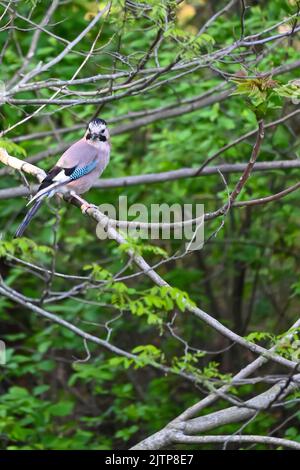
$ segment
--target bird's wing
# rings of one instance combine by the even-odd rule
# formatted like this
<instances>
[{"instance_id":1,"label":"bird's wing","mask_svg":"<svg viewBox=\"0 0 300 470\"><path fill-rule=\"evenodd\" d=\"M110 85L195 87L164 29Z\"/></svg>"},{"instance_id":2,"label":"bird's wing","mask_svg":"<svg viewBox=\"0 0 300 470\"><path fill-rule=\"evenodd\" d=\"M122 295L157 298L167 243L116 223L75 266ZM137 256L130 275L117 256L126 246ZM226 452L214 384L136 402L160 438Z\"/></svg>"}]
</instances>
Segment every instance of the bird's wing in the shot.
<instances>
[{"instance_id":1,"label":"bird's wing","mask_svg":"<svg viewBox=\"0 0 300 470\"><path fill-rule=\"evenodd\" d=\"M42 182L36 195L29 201L28 205L49 193L57 188L70 182L78 179L92 172L97 167L98 154L97 149L83 141L79 141L67 150L58 161L56 166L51 169Z\"/></svg>"}]
</instances>

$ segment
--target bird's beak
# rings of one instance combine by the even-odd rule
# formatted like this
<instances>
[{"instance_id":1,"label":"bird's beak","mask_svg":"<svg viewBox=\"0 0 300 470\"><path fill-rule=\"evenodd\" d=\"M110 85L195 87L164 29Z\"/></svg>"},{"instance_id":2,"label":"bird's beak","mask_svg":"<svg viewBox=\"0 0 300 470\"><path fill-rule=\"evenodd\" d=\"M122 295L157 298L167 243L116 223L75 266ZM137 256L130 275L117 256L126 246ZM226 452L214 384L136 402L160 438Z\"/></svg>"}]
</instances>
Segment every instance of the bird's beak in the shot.
<instances>
[{"instance_id":1,"label":"bird's beak","mask_svg":"<svg viewBox=\"0 0 300 470\"><path fill-rule=\"evenodd\" d=\"M98 134L91 134L91 139L94 141L98 139Z\"/></svg>"}]
</instances>

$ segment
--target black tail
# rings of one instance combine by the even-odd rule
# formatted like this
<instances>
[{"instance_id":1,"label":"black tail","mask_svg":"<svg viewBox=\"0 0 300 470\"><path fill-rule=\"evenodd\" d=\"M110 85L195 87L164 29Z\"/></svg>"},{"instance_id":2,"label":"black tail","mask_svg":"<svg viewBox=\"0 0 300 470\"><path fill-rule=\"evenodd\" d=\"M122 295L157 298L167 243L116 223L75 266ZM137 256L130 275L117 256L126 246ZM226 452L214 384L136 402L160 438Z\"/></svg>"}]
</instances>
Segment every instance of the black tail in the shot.
<instances>
[{"instance_id":1,"label":"black tail","mask_svg":"<svg viewBox=\"0 0 300 470\"><path fill-rule=\"evenodd\" d=\"M22 236L26 228L38 210L43 201L44 198L41 198L36 201L27 213L24 219L20 225L19 226L15 234L15 238L20 237Z\"/></svg>"}]
</instances>

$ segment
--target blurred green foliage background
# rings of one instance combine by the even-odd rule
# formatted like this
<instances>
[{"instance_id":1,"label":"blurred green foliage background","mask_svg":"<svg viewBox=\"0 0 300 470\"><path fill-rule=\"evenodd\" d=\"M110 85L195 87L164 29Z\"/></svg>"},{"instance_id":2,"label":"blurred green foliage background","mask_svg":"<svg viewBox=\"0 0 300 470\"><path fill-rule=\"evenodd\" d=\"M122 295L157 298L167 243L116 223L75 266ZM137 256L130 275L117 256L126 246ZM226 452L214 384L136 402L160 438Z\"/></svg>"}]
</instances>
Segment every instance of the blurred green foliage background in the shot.
<instances>
[{"instance_id":1,"label":"blurred green foliage background","mask_svg":"<svg viewBox=\"0 0 300 470\"><path fill-rule=\"evenodd\" d=\"M43 298L43 307L104 340L109 332L111 343L129 352L135 350L141 359L138 363L131 362L92 343L88 343L89 357L81 338L5 298L0 298L0 334L7 346L7 364L0 367L0 449L100 449L127 448L165 425L178 414L207 394L206 381L225 380L254 357L238 346L221 353L230 343L198 320L165 299L143 275L114 283L111 277L127 263L127 255L112 241L100 241L95 237L95 224L75 208L52 200L33 221L26 233L28 240L12 241L13 233L21 219L26 198L0 199L1 222L0 271L5 283L30 298ZM244 336L252 332L269 332L274 337L288 330L299 314L299 194L295 192L272 204L231 210L222 229L202 250L162 264L157 271L173 286L187 292L195 303L235 331ZM109 178L158 172L199 166L221 148L241 135L256 128L256 119L244 96L232 95L226 99L172 118L159 119L128 132L116 132L112 139L111 163L102 177ZM132 114L170 105L175 107L218 86L225 90L234 85L225 78L241 71L242 63L237 53L237 62L221 60L214 64L225 77L208 67L197 69L181 77L139 93L112 100L106 103L69 106L48 105L38 114L2 137L1 144L6 145L12 155L26 159L42 152L50 152L36 164L49 170L61 153L58 149L82 137L85 124L96 113L108 121L111 131L132 120ZM120 1L114 1L109 17L100 24L101 32L96 43L97 52L87 61L78 78L116 71L126 71L139 62L155 37L162 21L163 1L147 1L152 8L145 17L134 13ZM224 5L224 1L188 0L178 7L171 31L165 34L159 53L160 66L164 67L180 54L186 61L232 43L240 35L240 11L237 7L215 20L206 31L207 36L196 43L192 40L203 23ZM226 202L227 192L221 177L216 175L120 188L92 189L86 198L94 204L115 203L120 195L127 195L129 203L205 204L206 213ZM299 115L267 130L259 161L294 160L299 157ZM5 85L20 67L33 37L28 24L16 17L17 30L0 32L0 47L3 51L0 78ZM97 12L97 2L73 0L61 4L55 12L49 29L69 41L84 28ZM254 75L299 60L300 43L297 35L276 46L247 49L248 73ZM245 19L245 34L252 35L275 24L296 11L295 1L249 1ZM299 170L254 172L239 200L268 196L298 182ZM288 417L293 416L275 435L299 440L299 413L294 403L273 413L262 413L247 426L248 433L265 435ZM68 298L59 298L59 293L66 292L79 282L57 277L50 283L16 258L51 270L54 252L56 272L108 281L96 289L88 287ZM64 60L43 74L42 79L70 79L85 58L78 53L69 53ZM158 246L170 257L183 247L179 240L152 242L156 249L140 242L138 249L152 265L162 259ZM49 61L65 46L53 37L42 34L30 67ZM7 103L1 106L1 128L6 129L36 110L37 106ZM212 164L247 162L254 142L253 136L223 152ZM39 23L51 2L25 1L17 5L17 12ZM283 100L267 112L266 123L297 109L291 101ZM19 172L5 171L0 180L0 190L24 183ZM54 87L20 93L14 98L25 99L50 98L55 91ZM242 399L264 390L264 384L240 386L235 392ZM192 347L209 353L185 353L185 344L172 334L168 326L172 319L177 310L172 330ZM75 50L88 52L96 36L94 28ZM175 373L184 369L197 375L200 385L196 387ZM283 84L299 77L298 69L273 77ZM175 372L165 375L150 366L152 361L168 364ZM20 136L53 130L50 136L17 141ZM206 223L206 239L220 226L220 219ZM232 190L240 175L226 174L227 187ZM80 90L92 91L101 85L92 83L80 86ZM229 425L221 432L233 433L240 425ZM123 275L135 273L135 267L130 264ZM278 373L276 366L269 365L268 374ZM146 67L156 67L155 58L151 57ZM220 401L206 413L225 405ZM270 346L271 339L263 339L261 345ZM65 134L54 130L66 128Z\"/></svg>"}]
</instances>

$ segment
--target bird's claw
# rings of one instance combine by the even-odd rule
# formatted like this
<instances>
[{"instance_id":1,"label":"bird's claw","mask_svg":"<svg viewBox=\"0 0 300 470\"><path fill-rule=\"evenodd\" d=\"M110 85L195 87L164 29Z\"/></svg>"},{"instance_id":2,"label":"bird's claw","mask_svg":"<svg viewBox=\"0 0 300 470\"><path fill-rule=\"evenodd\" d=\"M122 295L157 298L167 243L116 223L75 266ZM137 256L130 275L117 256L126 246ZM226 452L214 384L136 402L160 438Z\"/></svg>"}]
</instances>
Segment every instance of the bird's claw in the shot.
<instances>
[{"instance_id":1,"label":"bird's claw","mask_svg":"<svg viewBox=\"0 0 300 470\"><path fill-rule=\"evenodd\" d=\"M89 209L98 209L98 207L96 205L87 203L83 203L81 206L82 215L83 214L85 215Z\"/></svg>"}]
</instances>

